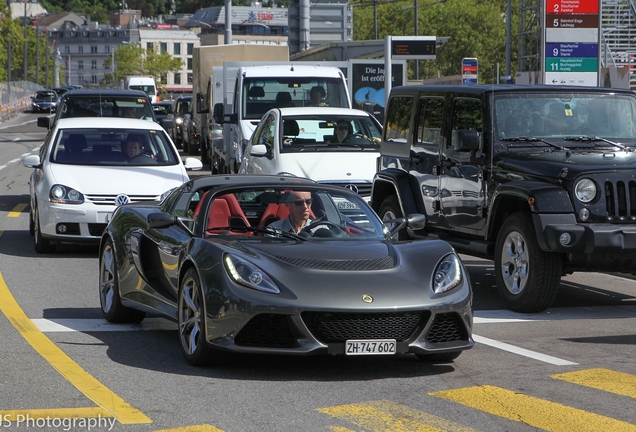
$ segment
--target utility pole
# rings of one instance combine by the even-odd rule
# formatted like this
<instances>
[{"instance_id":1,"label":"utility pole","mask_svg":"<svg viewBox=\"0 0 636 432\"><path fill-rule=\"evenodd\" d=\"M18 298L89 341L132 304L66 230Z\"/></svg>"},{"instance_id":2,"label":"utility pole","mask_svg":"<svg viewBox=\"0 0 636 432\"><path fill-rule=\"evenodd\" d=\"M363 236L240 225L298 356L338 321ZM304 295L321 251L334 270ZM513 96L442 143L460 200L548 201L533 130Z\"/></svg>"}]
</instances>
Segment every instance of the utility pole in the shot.
<instances>
[{"instance_id":1,"label":"utility pole","mask_svg":"<svg viewBox=\"0 0 636 432\"><path fill-rule=\"evenodd\" d=\"M7 88L8 96L9 100L11 100L10 95L11 97L11 89L12 73L11 75L12 67L12 48L11 33L7 34L8 45L7 60L8 80L7 84L8 84ZM6 0L9 14L9 17L11 17L11 0Z\"/></svg>"},{"instance_id":2,"label":"utility pole","mask_svg":"<svg viewBox=\"0 0 636 432\"><path fill-rule=\"evenodd\" d=\"M24 43L23 64L24 70L23 74L24 78L23 77L24 81L28 81L27 70L27 52L28 48L27 41L27 4L26 0L24 2L24 15L23 19L24 31Z\"/></svg>"},{"instance_id":3,"label":"utility pole","mask_svg":"<svg viewBox=\"0 0 636 432\"><path fill-rule=\"evenodd\" d=\"M39 35L40 37L39 30L39 16L40 15L36 16L36 66L35 77L36 85L40 86L39 85Z\"/></svg>"}]
</instances>

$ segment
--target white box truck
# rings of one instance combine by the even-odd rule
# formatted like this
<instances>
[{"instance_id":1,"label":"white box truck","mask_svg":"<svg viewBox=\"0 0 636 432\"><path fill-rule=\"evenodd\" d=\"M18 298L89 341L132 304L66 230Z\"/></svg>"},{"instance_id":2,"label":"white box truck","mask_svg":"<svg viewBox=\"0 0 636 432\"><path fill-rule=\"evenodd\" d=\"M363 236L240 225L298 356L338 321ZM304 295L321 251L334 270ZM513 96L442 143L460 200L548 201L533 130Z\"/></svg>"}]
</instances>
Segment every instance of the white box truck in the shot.
<instances>
[{"instance_id":1,"label":"white box truck","mask_svg":"<svg viewBox=\"0 0 636 432\"><path fill-rule=\"evenodd\" d=\"M217 131L221 126L213 123L211 109L204 112L197 112L195 102L199 94L207 96L207 107L212 107L214 103L223 101L223 87L212 86L213 67L222 67L225 62L260 61L276 62L289 60L289 47L281 45L270 45L243 44L239 45L219 45L194 47L192 57L193 109L184 123L183 136L183 145L188 154L197 154L200 150L202 162L209 163L210 145L213 140L218 135ZM220 99L213 99L216 95Z\"/></svg>"},{"instance_id":2,"label":"white box truck","mask_svg":"<svg viewBox=\"0 0 636 432\"><path fill-rule=\"evenodd\" d=\"M290 106L311 106L311 88L322 88L321 103L334 107L351 108L351 101L344 73L338 67L306 62L225 62L222 68L213 68L212 82L205 94L201 93L197 94L196 107L198 113L209 113L213 108L213 121L223 126L222 137L210 144L210 155L211 169L213 173L237 173L242 159L243 151L256 126L265 112L272 108Z\"/></svg>"},{"instance_id":3,"label":"white box truck","mask_svg":"<svg viewBox=\"0 0 636 432\"><path fill-rule=\"evenodd\" d=\"M125 77L124 82L124 88L126 89L142 91L146 93L151 98L151 102L154 103L159 102L158 93L156 83L152 76L138 76L129 76Z\"/></svg>"}]
</instances>

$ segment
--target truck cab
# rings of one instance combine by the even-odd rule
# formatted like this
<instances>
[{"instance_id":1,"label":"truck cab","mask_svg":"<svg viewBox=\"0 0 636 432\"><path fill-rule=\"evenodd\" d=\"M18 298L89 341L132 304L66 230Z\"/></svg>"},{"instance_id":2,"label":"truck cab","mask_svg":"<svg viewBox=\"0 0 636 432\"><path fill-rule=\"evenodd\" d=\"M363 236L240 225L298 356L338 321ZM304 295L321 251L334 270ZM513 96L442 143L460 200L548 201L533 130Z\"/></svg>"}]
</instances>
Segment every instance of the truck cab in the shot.
<instances>
[{"instance_id":1,"label":"truck cab","mask_svg":"<svg viewBox=\"0 0 636 432\"><path fill-rule=\"evenodd\" d=\"M223 102L214 103L213 114L214 122L223 125L223 149L210 149L212 166L222 172L238 172L244 149L256 126L264 114L273 108L316 106L311 97L312 89L322 89L320 105L344 108L351 108L351 102L344 74L339 68L331 66L297 65L292 63L255 66L233 66L229 62L223 69L223 76L213 75L214 85L208 87L208 93L221 86L224 90ZM203 112L210 109L204 105L206 100L214 100L212 95L205 97L201 94L197 99L197 112Z\"/></svg>"}]
</instances>

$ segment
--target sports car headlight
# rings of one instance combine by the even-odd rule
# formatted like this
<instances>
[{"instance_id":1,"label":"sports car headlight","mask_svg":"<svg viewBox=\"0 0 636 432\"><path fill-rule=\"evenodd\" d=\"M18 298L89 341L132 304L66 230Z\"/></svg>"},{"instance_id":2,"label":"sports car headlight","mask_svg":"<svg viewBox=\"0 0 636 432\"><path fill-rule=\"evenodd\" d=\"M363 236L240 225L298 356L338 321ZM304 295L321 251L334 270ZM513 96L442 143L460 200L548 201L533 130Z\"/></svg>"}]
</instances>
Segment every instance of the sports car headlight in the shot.
<instances>
[{"instance_id":1,"label":"sports car headlight","mask_svg":"<svg viewBox=\"0 0 636 432\"><path fill-rule=\"evenodd\" d=\"M237 283L246 287L269 293L280 293L280 290L267 274L255 265L243 260L236 258L229 254L225 254L223 259L228 275Z\"/></svg>"},{"instance_id":2,"label":"sports car headlight","mask_svg":"<svg viewBox=\"0 0 636 432\"><path fill-rule=\"evenodd\" d=\"M55 203L72 204L82 204L84 201L84 196L79 192L74 189L61 185L57 184L52 186L50 190L50 201Z\"/></svg>"},{"instance_id":3,"label":"sports car headlight","mask_svg":"<svg viewBox=\"0 0 636 432\"><path fill-rule=\"evenodd\" d=\"M592 201L596 196L597 192L597 188L595 183L590 179L582 179L576 184L575 189L575 193L578 200L584 203L588 203Z\"/></svg>"},{"instance_id":4,"label":"sports car headlight","mask_svg":"<svg viewBox=\"0 0 636 432\"><path fill-rule=\"evenodd\" d=\"M449 254L443 258L436 268L433 278L433 291L436 293L442 293L450 290L459 285L463 278L461 265L458 257L454 254Z\"/></svg>"}]
</instances>

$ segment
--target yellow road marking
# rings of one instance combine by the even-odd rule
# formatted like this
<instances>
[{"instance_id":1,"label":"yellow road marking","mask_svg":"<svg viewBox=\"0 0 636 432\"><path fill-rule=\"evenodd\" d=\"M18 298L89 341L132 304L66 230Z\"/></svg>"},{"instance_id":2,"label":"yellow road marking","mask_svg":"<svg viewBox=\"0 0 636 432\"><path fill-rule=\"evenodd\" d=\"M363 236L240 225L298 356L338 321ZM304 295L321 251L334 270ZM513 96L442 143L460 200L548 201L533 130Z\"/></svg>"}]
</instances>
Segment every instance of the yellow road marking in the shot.
<instances>
[{"instance_id":1,"label":"yellow road marking","mask_svg":"<svg viewBox=\"0 0 636 432\"><path fill-rule=\"evenodd\" d=\"M367 430L377 432L429 432L451 430L457 432L474 432L474 429L456 423L433 415L385 400L354 404L350 404L318 409L323 414L353 423Z\"/></svg>"},{"instance_id":2,"label":"yellow road marking","mask_svg":"<svg viewBox=\"0 0 636 432\"><path fill-rule=\"evenodd\" d=\"M550 377L560 380L565 381L584 386L601 390L615 394L629 397L636 398L636 377L628 374L600 368L591 369L552 375Z\"/></svg>"},{"instance_id":3,"label":"yellow road marking","mask_svg":"<svg viewBox=\"0 0 636 432\"><path fill-rule=\"evenodd\" d=\"M7 421L15 422L25 418L34 419L57 418L61 419L74 418L94 418L98 417L107 418L112 418L112 414L99 407L87 407L85 408L37 409L29 410L12 410L0 411L0 419L4 419L5 423Z\"/></svg>"},{"instance_id":4,"label":"yellow road marking","mask_svg":"<svg viewBox=\"0 0 636 432\"><path fill-rule=\"evenodd\" d=\"M453 401L475 409L548 431L561 432L566 431L589 432L632 432L636 431L636 426L625 422L556 403L493 386L476 386L474 387L428 393L429 395Z\"/></svg>"},{"instance_id":5,"label":"yellow road marking","mask_svg":"<svg viewBox=\"0 0 636 432\"><path fill-rule=\"evenodd\" d=\"M152 422L147 416L131 406L85 371L50 340L36 327L21 309L10 292L0 273L0 309L11 323L26 340L46 361L79 390L100 407L118 420L121 424L146 423Z\"/></svg>"},{"instance_id":6,"label":"yellow road marking","mask_svg":"<svg viewBox=\"0 0 636 432\"><path fill-rule=\"evenodd\" d=\"M154 431L157 432L223 432L223 430L217 428L207 424L205 425L198 425L182 427L169 429L165 429Z\"/></svg>"},{"instance_id":7,"label":"yellow road marking","mask_svg":"<svg viewBox=\"0 0 636 432\"><path fill-rule=\"evenodd\" d=\"M23 209L24 210L27 206L29 204L25 204L23 203L15 206L13 210L8 213L8 217L14 217L12 218L19 217L21 214Z\"/></svg>"}]
</instances>

